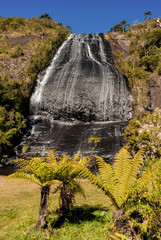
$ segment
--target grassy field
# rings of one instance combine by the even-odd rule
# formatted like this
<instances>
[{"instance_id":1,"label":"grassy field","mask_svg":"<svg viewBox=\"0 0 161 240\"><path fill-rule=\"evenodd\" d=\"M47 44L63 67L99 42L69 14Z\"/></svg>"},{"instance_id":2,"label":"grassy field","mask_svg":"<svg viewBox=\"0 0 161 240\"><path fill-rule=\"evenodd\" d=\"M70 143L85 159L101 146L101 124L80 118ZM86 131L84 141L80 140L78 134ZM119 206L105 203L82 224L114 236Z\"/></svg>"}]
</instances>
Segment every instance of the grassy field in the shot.
<instances>
[{"instance_id":1,"label":"grassy field","mask_svg":"<svg viewBox=\"0 0 161 240\"><path fill-rule=\"evenodd\" d=\"M40 190L37 185L30 183L28 184L23 182L3 181L3 176L0 176L0 240L22 240L39 239L46 240L44 239L63 240L85 240L90 239L94 240L99 239L99 240L108 239L108 232L106 228L106 224L111 218L110 204L107 198L102 191L93 186L86 180L81 180L87 198L77 195L76 202L72 217L67 219L56 218L56 215L49 219L54 223L54 227L49 230L35 230L34 227L37 217L40 198ZM58 207L59 198L59 194L54 194L51 192L49 207L52 212Z\"/></svg>"}]
</instances>

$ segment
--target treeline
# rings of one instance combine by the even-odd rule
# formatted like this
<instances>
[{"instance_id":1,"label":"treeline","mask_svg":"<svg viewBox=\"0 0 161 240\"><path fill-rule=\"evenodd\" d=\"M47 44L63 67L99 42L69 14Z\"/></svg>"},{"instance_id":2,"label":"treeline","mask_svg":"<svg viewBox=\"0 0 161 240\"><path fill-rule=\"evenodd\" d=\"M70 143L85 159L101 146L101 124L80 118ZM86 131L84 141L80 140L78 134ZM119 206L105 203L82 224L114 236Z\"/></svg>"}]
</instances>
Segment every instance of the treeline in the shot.
<instances>
[{"instance_id":1,"label":"treeline","mask_svg":"<svg viewBox=\"0 0 161 240\"><path fill-rule=\"evenodd\" d=\"M0 144L0 157L6 157L10 152L14 144L19 141L19 138L26 125L26 118L28 114L29 98L30 96L36 81L37 75L48 66L54 54L62 43L68 37L70 33L67 28L56 22L52 20L48 14L42 14L39 18L33 17L26 19L22 17L14 17L0 18L0 37L1 41L0 46Z\"/></svg>"}]
</instances>

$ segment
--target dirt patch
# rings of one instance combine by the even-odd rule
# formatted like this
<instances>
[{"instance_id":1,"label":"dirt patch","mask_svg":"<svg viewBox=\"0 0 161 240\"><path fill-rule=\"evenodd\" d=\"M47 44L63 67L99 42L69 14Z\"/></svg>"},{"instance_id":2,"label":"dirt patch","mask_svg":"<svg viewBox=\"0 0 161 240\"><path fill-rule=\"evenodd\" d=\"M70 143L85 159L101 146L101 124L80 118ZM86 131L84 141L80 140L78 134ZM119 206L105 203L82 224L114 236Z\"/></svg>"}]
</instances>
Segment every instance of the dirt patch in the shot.
<instances>
[{"instance_id":1,"label":"dirt patch","mask_svg":"<svg viewBox=\"0 0 161 240\"><path fill-rule=\"evenodd\" d=\"M47 37L47 35L39 34L38 36L34 35L28 35L11 38L10 37L7 41L7 44L10 44L12 48L14 46L15 46L19 44L19 45L23 46L29 43L35 39L38 38L42 38L42 39Z\"/></svg>"}]
</instances>

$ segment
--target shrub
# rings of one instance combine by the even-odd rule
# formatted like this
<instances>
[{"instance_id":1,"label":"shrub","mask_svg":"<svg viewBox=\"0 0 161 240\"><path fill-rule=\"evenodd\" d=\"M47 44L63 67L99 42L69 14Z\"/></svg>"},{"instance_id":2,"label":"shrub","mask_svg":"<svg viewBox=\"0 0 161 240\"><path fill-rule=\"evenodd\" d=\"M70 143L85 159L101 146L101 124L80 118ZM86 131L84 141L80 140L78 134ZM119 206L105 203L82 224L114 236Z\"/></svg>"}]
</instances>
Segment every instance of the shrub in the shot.
<instances>
[{"instance_id":1,"label":"shrub","mask_svg":"<svg viewBox=\"0 0 161 240\"><path fill-rule=\"evenodd\" d=\"M132 190L129 195L126 208L125 215L132 232L140 239L149 239L147 240L156 239L161 239L161 234L160 230L161 226L161 210L160 212L161 206L161 159L151 165L144 171L142 175L135 183Z\"/></svg>"},{"instance_id":2,"label":"shrub","mask_svg":"<svg viewBox=\"0 0 161 240\"><path fill-rule=\"evenodd\" d=\"M160 110L156 108L153 114L147 114L143 117L139 119L134 119L130 121L129 125L125 128L124 138L127 142L126 144L126 148L133 154L135 154L139 149L144 148L145 152L145 156L144 157L145 159L149 158L151 161L155 161L157 159L161 157L161 134L160 136L161 128L161 110Z\"/></svg>"}]
</instances>

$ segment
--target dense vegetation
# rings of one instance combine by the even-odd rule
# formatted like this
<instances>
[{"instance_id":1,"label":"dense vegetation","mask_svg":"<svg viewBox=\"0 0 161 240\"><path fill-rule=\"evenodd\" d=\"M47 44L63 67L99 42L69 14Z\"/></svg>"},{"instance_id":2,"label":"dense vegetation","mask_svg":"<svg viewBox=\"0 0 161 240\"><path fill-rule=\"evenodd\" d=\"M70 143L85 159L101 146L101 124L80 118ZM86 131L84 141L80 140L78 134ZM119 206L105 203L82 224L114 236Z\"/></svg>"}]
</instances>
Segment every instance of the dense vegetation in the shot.
<instances>
[{"instance_id":1,"label":"dense vegetation","mask_svg":"<svg viewBox=\"0 0 161 240\"><path fill-rule=\"evenodd\" d=\"M28 113L28 105L29 98L34 86L38 74L48 66L54 54L58 48L67 37L70 34L67 28L56 22L51 19L48 14L42 14L39 19L34 17L26 19L22 17L14 17L0 18L0 143L0 157L9 154L9 152L14 143L18 141L22 131L26 124L26 117Z\"/></svg>"}]
</instances>

